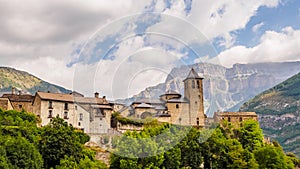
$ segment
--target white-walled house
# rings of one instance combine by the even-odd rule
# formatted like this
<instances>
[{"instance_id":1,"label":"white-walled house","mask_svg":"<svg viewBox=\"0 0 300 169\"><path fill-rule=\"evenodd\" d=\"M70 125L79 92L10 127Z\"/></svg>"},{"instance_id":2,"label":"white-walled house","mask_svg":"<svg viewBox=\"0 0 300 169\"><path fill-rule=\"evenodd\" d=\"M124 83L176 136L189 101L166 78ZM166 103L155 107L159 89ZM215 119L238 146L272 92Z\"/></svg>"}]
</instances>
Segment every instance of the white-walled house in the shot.
<instances>
[{"instance_id":1,"label":"white-walled house","mask_svg":"<svg viewBox=\"0 0 300 169\"><path fill-rule=\"evenodd\" d=\"M86 133L99 134L103 133L107 133L110 128L111 124L111 120L112 106L105 98L99 98L99 94L95 92L95 97L84 97L83 95L73 94L50 93L48 92L37 92L34 98L33 105L33 111L39 118L40 116L42 126L46 125L50 122L52 118L58 116L62 118L67 122L76 128L81 129Z\"/></svg>"}]
</instances>

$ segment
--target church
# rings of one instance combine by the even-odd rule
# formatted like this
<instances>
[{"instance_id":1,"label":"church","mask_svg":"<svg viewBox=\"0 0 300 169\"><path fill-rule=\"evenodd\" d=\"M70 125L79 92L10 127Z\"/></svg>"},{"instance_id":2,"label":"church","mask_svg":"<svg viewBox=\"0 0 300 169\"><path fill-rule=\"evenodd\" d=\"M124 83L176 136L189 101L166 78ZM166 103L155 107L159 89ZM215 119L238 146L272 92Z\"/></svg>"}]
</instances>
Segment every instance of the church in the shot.
<instances>
[{"instance_id":1,"label":"church","mask_svg":"<svg viewBox=\"0 0 300 169\"><path fill-rule=\"evenodd\" d=\"M206 115L204 114L203 95L203 82L202 84L203 77L200 77L196 71L192 68L185 79L183 80L184 84L184 93L183 97L180 93L170 90L165 93L161 95L159 99L144 99L133 102L130 106L120 111L121 115L144 119L150 116L155 118L161 122L168 122L173 124L193 126L201 128L205 126L205 121Z\"/></svg>"}]
</instances>

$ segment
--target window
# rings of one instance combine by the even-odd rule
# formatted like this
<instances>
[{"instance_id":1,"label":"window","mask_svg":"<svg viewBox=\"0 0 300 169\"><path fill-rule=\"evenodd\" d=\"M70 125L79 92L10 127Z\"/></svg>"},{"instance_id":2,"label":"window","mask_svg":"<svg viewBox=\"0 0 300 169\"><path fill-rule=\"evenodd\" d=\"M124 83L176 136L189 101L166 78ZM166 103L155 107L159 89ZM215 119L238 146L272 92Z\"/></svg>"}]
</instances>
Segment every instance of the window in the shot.
<instances>
[{"instance_id":1,"label":"window","mask_svg":"<svg viewBox=\"0 0 300 169\"><path fill-rule=\"evenodd\" d=\"M78 126L81 126L81 124L82 123L78 122Z\"/></svg>"},{"instance_id":2,"label":"window","mask_svg":"<svg viewBox=\"0 0 300 169\"><path fill-rule=\"evenodd\" d=\"M200 88L200 83L198 79L197 82L197 88Z\"/></svg>"},{"instance_id":3,"label":"window","mask_svg":"<svg viewBox=\"0 0 300 169\"><path fill-rule=\"evenodd\" d=\"M199 118L195 119L197 120L197 126L199 126L200 122L199 123Z\"/></svg>"},{"instance_id":4,"label":"window","mask_svg":"<svg viewBox=\"0 0 300 169\"><path fill-rule=\"evenodd\" d=\"M180 108L179 107L179 104L176 104L176 109Z\"/></svg>"},{"instance_id":5,"label":"window","mask_svg":"<svg viewBox=\"0 0 300 169\"><path fill-rule=\"evenodd\" d=\"M52 118L53 117L53 113L52 110L49 110L48 114L48 118Z\"/></svg>"},{"instance_id":6,"label":"window","mask_svg":"<svg viewBox=\"0 0 300 169\"><path fill-rule=\"evenodd\" d=\"M239 120L241 123L243 121L242 117L240 117Z\"/></svg>"},{"instance_id":7,"label":"window","mask_svg":"<svg viewBox=\"0 0 300 169\"><path fill-rule=\"evenodd\" d=\"M22 105L19 105L20 110L22 107Z\"/></svg>"},{"instance_id":8,"label":"window","mask_svg":"<svg viewBox=\"0 0 300 169\"><path fill-rule=\"evenodd\" d=\"M105 112L101 109L97 109L96 112L96 116L101 117L105 117Z\"/></svg>"},{"instance_id":9,"label":"window","mask_svg":"<svg viewBox=\"0 0 300 169\"><path fill-rule=\"evenodd\" d=\"M228 122L231 122L231 118L229 116L228 118Z\"/></svg>"},{"instance_id":10,"label":"window","mask_svg":"<svg viewBox=\"0 0 300 169\"><path fill-rule=\"evenodd\" d=\"M192 88L195 88L195 82L196 81L192 80Z\"/></svg>"},{"instance_id":11,"label":"window","mask_svg":"<svg viewBox=\"0 0 300 169\"><path fill-rule=\"evenodd\" d=\"M197 104L197 101L195 101L195 104Z\"/></svg>"},{"instance_id":12,"label":"window","mask_svg":"<svg viewBox=\"0 0 300 169\"><path fill-rule=\"evenodd\" d=\"M64 112L64 119L68 119L68 112Z\"/></svg>"},{"instance_id":13,"label":"window","mask_svg":"<svg viewBox=\"0 0 300 169\"><path fill-rule=\"evenodd\" d=\"M75 105L75 110L77 110L77 105Z\"/></svg>"},{"instance_id":14,"label":"window","mask_svg":"<svg viewBox=\"0 0 300 169\"><path fill-rule=\"evenodd\" d=\"M68 110L68 103L65 103L64 105L64 109L67 110Z\"/></svg>"},{"instance_id":15,"label":"window","mask_svg":"<svg viewBox=\"0 0 300 169\"><path fill-rule=\"evenodd\" d=\"M80 113L79 120L82 121L83 119L83 115L84 114Z\"/></svg>"},{"instance_id":16,"label":"window","mask_svg":"<svg viewBox=\"0 0 300 169\"><path fill-rule=\"evenodd\" d=\"M48 106L48 107L52 109L52 101L49 101Z\"/></svg>"},{"instance_id":17,"label":"window","mask_svg":"<svg viewBox=\"0 0 300 169\"><path fill-rule=\"evenodd\" d=\"M99 119L102 120L102 118Z\"/></svg>"}]
</instances>

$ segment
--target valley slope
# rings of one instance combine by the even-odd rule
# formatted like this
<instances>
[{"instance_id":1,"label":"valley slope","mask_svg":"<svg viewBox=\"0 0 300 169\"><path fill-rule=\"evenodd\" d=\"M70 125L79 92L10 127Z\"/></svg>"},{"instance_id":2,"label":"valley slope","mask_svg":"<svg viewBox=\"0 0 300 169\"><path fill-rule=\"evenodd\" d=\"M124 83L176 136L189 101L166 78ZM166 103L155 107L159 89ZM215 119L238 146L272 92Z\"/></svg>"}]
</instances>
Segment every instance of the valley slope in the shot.
<instances>
[{"instance_id":1,"label":"valley slope","mask_svg":"<svg viewBox=\"0 0 300 169\"><path fill-rule=\"evenodd\" d=\"M256 96L241 107L240 111L255 111L259 116L260 125L264 132L266 136L276 140L281 144L286 152L294 152L299 158L300 154L300 73L266 91Z\"/></svg>"},{"instance_id":2,"label":"valley slope","mask_svg":"<svg viewBox=\"0 0 300 169\"><path fill-rule=\"evenodd\" d=\"M22 90L22 92L27 93L34 94L38 91L42 91L46 92L48 91L56 93L68 93L71 91L57 85L52 84L42 80L26 72L17 70L13 68L5 67L0 67L0 93L4 93L11 92L11 88L12 86Z\"/></svg>"}]
</instances>

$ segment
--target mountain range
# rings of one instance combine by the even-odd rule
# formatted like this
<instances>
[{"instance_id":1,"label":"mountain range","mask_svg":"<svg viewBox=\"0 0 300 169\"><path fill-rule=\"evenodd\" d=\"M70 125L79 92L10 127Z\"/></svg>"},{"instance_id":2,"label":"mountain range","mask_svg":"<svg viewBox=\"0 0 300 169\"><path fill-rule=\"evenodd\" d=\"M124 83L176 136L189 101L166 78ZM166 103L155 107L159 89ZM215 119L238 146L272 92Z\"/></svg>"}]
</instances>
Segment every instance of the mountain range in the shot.
<instances>
[{"instance_id":1,"label":"mountain range","mask_svg":"<svg viewBox=\"0 0 300 169\"><path fill-rule=\"evenodd\" d=\"M265 90L270 88L296 74L300 71L300 62L283 62L281 63L265 63L243 64L236 64L229 68L218 65L207 63L199 63L191 65L178 67L173 68L167 77L164 83L161 83L155 86L149 87L130 98L117 101L127 104L129 104L134 101L145 98L157 98L167 90L174 90L183 94L183 80L192 67L200 74L204 76L203 84L204 88L204 103L207 115L211 117L215 111L237 111L241 105L256 95Z\"/></svg>"},{"instance_id":2,"label":"mountain range","mask_svg":"<svg viewBox=\"0 0 300 169\"><path fill-rule=\"evenodd\" d=\"M64 88L57 85L52 84L42 80L39 78L28 73L24 71L17 70L13 68L5 67L0 67L0 93L4 93L11 92L11 88L14 87L18 89L18 90L22 90L23 93L26 93L35 94L35 92L40 91L46 92L48 91L56 93L67 93L72 92L69 90Z\"/></svg>"},{"instance_id":3,"label":"mountain range","mask_svg":"<svg viewBox=\"0 0 300 169\"><path fill-rule=\"evenodd\" d=\"M255 111L259 116L260 125L264 132L265 136L269 137L278 141L282 146L286 152L291 152L295 153L300 158L300 73L296 75L281 83L270 89L263 92L244 104L240 110L243 111Z\"/></svg>"}]
</instances>

